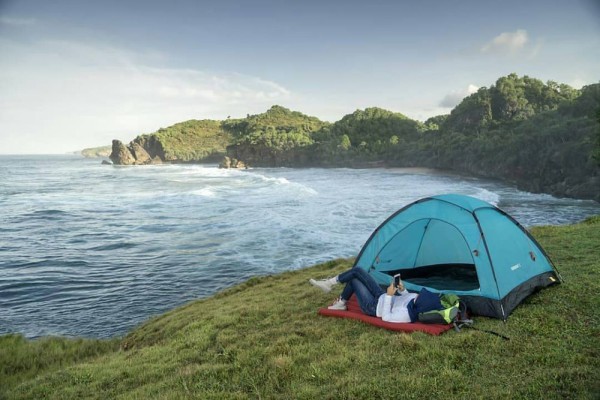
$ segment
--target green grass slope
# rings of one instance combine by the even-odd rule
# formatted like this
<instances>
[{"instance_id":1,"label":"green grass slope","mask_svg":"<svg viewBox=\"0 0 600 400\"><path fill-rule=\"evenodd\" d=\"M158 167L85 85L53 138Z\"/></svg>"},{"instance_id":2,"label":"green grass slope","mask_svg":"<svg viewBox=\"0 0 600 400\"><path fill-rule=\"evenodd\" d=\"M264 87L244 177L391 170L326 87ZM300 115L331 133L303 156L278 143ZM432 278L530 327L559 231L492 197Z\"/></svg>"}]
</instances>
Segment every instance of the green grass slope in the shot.
<instances>
[{"instance_id":1,"label":"green grass slope","mask_svg":"<svg viewBox=\"0 0 600 400\"><path fill-rule=\"evenodd\" d=\"M114 341L74 341L63 339L24 340L16 336L5 337L0 342L0 398L17 399L141 399L145 398L186 399L260 399L479 398L491 399L524 398L600 398L600 278L600 217L573 226L536 228L532 232L553 258L565 280L565 284L552 287L533 295L515 310L507 322L476 316L475 325L510 337L509 341L477 330L450 331L438 337L420 333L406 334L389 332L359 322L318 316L316 310L333 299L336 294L324 294L307 284L309 277L327 277L348 268L351 260L339 260L297 271L253 279L209 298L193 302L149 321L122 338L117 348ZM44 351L44 343L54 340L53 351ZM56 343L64 343L64 353L60 352Z\"/></svg>"}]
</instances>

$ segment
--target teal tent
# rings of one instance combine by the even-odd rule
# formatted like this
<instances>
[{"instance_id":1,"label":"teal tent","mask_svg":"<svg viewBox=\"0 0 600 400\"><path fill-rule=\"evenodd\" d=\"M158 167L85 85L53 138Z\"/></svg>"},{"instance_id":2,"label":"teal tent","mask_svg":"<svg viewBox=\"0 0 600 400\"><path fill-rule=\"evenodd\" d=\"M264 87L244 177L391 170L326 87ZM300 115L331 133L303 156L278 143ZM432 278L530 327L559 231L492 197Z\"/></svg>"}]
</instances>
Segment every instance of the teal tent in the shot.
<instances>
[{"instance_id":1,"label":"teal tent","mask_svg":"<svg viewBox=\"0 0 600 400\"><path fill-rule=\"evenodd\" d=\"M434 292L457 294L474 314L506 319L516 306L534 291L561 281L560 275L543 249L524 227L502 210L484 201L472 197L455 194L447 194L422 199L408 205L395 213L376 229L363 247L356 260L355 267L366 269L381 285L388 285L392 275L400 273L407 289L415 292L425 287Z\"/></svg>"}]
</instances>

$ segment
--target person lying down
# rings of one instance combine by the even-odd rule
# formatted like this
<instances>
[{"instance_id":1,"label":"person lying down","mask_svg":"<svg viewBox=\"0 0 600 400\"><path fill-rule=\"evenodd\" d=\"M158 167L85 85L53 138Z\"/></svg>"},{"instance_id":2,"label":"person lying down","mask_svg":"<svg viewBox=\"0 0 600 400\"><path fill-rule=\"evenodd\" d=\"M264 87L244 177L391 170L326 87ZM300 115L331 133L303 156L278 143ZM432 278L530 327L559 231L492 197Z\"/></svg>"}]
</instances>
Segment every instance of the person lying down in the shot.
<instances>
[{"instance_id":1,"label":"person lying down","mask_svg":"<svg viewBox=\"0 0 600 400\"><path fill-rule=\"evenodd\" d=\"M356 267L330 278L321 280L309 279L310 284L328 293L332 290L333 286L339 283L346 284L340 296L328 309L337 310L347 310L346 304L350 297L354 294L363 313L370 316L378 317L387 322L402 323L408 323L417 321L417 317L420 312L424 312L440 308L441 304L438 295L423 288L419 294L407 292L401 280L396 286L393 279L385 292L371 276L363 268Z\"/></svg>"}]
</instances>

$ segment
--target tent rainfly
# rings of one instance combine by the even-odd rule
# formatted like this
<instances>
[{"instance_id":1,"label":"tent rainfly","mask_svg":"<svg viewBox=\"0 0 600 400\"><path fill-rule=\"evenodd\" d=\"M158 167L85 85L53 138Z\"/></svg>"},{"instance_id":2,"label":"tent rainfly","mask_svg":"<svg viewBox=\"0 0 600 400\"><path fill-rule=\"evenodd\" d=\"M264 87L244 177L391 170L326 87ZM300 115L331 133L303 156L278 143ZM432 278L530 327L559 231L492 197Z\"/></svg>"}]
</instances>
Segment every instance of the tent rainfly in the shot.
<instances>
[{"instance_id":1,"label":"tent rainfly","mask_svg":"<svg viewBox=\"0 0 600 400\"><path fill-rule=\"evenodd\" d=\"M423 286L437 293L454 293L462 299L473 314L499 318L505 320L520 302L537 290L562 281L560 275L544 250L523 226L502 210L484 201L472 197L455 194L447 194L420 199L410 204L396 212L374 231L358 255L354 266L366 269L381 285L389 285L392 275L400 273L407 289L418 292Z\"/></svg>"}]
</instances>

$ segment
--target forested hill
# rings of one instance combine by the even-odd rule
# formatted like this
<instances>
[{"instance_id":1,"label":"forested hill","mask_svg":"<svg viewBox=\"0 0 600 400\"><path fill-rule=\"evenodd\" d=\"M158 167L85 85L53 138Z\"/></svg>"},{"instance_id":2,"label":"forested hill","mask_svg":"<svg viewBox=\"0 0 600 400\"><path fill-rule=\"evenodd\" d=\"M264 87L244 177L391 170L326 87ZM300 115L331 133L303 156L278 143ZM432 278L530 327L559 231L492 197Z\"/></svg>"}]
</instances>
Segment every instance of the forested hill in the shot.
<instances>
[{"instance_id":1,"label":"forested hill","mask_svg":"<svg viewBox=\"0 0 600 400\"><path fill-rule=\"evenodd\" d=\"M355 111L332 124L276 105L264 113L225 121L189 121L183 130L179 124L153 134L140 136L129 145L130 150L136 141L146 147L152 142L155 149L170 148L169 158L160 152L149 156L172 162L185 161L202 162L225 154L250 166L327 167L359 167L378 166L401 167L428 167L508 181L525 190L579 198L600 199L600 84L589 85L578 90L567 85L511 74L467 97L448 114L431 118L423 123L394 112L376 108ZM210 151L204 148L204 143L212 143ZM203 140L192 140L199 134Z\"/></svg>"},{"instance_id":2,"label":"forested hill","mask_svg":"<svg viewBox=\"0 0 600 400\"><path fill-rule=\"evenodd\" d=\"M514 182L522 189L537 192L547 192L563 196L600 199L600 84L590 85L579 90L575 90L566 85L558 85L552 82L545 84L538 80L526 77L520 78L513 74L500 79L491 88L482 88L476 93L466 98L447 116L434 118L428 121L429 129L401 152L406 160L416 165L455 170L464 173L496 178ZM404 162L396 158L399 165Z\"/></svg>"},{"instance_id":3,"label":"forested hill","mask_svg":"<svg viewBox=\"0 0 600 400\"><path fill-rule=\"evenodd\" d=\"M299 112L294 112L279 106L274 106L265 113L249 116L244 119L224 121L222 125L232 138L232 145L227 148L227 152L230 157L243 161L246 165L259 166L304 166L309 164L309 157L316 144L313 136L318 132L327 127L328 123L319 120L318 118L307 116Z\"/></svg>"}]
</instances>

